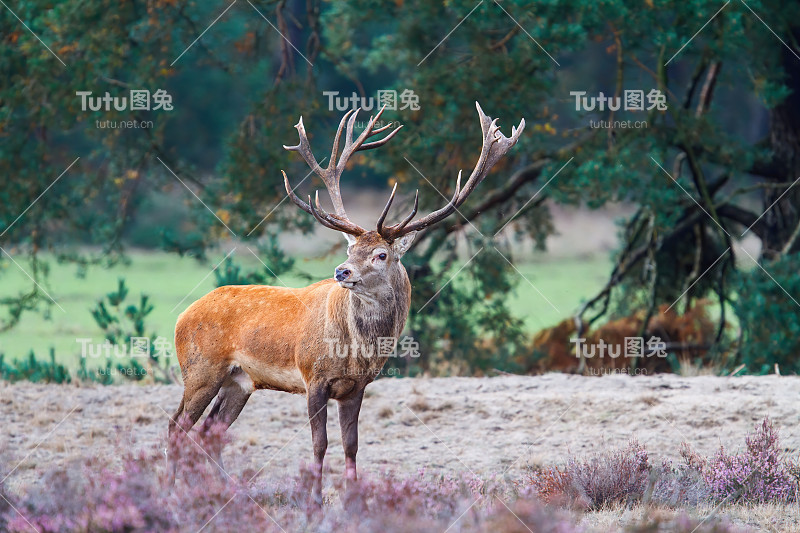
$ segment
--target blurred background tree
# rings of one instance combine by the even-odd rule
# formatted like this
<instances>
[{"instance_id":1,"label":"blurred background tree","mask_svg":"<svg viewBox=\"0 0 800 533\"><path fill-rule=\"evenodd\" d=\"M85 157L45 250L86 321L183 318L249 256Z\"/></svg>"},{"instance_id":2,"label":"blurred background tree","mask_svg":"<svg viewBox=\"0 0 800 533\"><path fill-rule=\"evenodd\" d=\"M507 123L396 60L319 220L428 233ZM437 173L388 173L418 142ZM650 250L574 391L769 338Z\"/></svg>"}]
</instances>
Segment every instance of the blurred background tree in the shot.
<instances>
[{"instance_id":1,"label":"blurred background tree","mask_svg":"<svg viewBox=\"0 0 800 533\"><path fill-rule=\"evenodd\" d=\"M780 362L797 371L799 316L786 295L798 266L798 190L791 186L800 174L798 4L767 1L749 3L554 0L546 2L300 2L204 3L23 0L11 7L52 50L52 54L6 9L0 12L0 175L0 247L26 264L35 282L1 302L6 312L0 328L12 328L24 311L48 312L46 252L87 269L125 260L125 245L156 247L208 261L207 252L224 238L253 243L278 275L293 265L273 243L281 231L313 231L314 221L287 203L272 211L285 197L279 169L299 178L308 170L281 146L297 138L292 127L302 113L319 158L328 147L341 112L329 109L323 90L373 97L378 89L414 90L422 109L389 111L385 118L402 122L405 131L379 152L362 155L346 179L349 186L386 189L396 179L405 195L395 214L410 204L414 188L421 190L421 210L437 209L451 192L459 168L469 172L478 156L480 131L474 107L475 100L508 131L523 116L530 124L518 146L500 163L458 215L420 236L405 262L415 288L408 328L428 355L408 371L428 370L434 364L453 372L516 370L511 358L529 343L506 301L520 279L512 263L529 248L542 249L553 230L550 205L598 207L617 201L635 206L635 212L620 225L621 244L607 286L576 312L583 327L639 309L651 315L664 303L687 309L698 299L713 296L719 302L717 343L729 366L743 361L755 372L770 365L737 349L736 336L753 347L782 342ZM82 111L76 91L121 95L137 89L165 89L173 98L176 111ZM577 111L572 91L621 96L626 89L662 90L669 108L638 111ZM244 274L228 264L217 281L272 282L267 270ZM96 128L95 120L131 120L153 120L154 128L130 130ZM761 243L761 257L732 253L744 232L754 234ZM646 129L590 128L589 120L646 120ZM204 201L219 221L185 191L173 172ZM729 334L730 312L734 312L740 335ZM313 179L301 187L303 194L321 185ZM215 18L219 21L192 44Z\"/></svg>"}]
</instances>

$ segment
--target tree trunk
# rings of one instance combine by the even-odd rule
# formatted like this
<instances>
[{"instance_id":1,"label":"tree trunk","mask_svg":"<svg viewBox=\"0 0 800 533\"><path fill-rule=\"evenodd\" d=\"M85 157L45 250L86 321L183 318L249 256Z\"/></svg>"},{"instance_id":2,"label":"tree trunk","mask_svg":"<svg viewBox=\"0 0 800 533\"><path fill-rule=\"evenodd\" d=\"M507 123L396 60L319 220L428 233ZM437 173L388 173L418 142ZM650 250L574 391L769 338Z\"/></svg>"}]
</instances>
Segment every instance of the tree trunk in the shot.
<instances>
[{"instance_id":1,"label":"tree trunk","mask_svg":"<svg viewBox=\"0 0 800 533\"><path fill-rule=\"evenodd\" d=\"M770 112L770 142L773 152L773 161L782 174L780 181L792 182L800 176L800 60L789 50L781 44L781 62L787 77L786 84L792 91L788 98ZM762 243L762 257L773 258L780 255L800 221L800 185L791 188L773 207L769 208L787 189L766 189L763 200L763 210L768 210L762 219L765 227ZM796 39L800 34L800 28L793 28L792 32ZM796 241L789 251L793 252L799 249Z\"/></svg>"}]
</instances>

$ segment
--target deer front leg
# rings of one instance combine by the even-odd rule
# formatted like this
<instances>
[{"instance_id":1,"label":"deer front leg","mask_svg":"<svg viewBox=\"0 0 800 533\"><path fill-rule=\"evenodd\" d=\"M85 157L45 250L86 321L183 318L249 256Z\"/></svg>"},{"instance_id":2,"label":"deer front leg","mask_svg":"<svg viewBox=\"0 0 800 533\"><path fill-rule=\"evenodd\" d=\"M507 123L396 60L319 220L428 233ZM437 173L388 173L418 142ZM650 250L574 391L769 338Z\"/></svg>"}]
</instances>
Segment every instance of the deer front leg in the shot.
<instances>
[{"instance_id":1,"label":"deer front leg","mask_svg":"<svg viewBox=\"0 0 800 533\"><path fill-rule=\"evenodd\" d=\"M345 460L346 474L346 489L344 499L345 509L353 513L362 514L368 510L363 495L359 489L357 481L356 455L358 450L358 420L364 392L363 388L345 399L339 400L339 417Z\"/></svg>"},{"instance_id":2,"label":"deer front leg","mask_svg":"<svg viewBox=\"0 0 800 533\"><path fill-rule=\"evenodd\" d=\"M353 481L357 480L356 460L356 456L358 449L358 420L364 393L363 388L348 398L339 401L339 417L346 469L346 480Z\"/></svg>"},{"instance_id":3,"label":"deer front leg","mask_svg":"<svg viewBox=\"0 0 800 533\"><path fill-rule=\"evenodd\" d=\"M317 384L309 387L307 399L308 401L308 412L311 427L314 459L314 473L316 477L314 483L312 490L312 498L317 505L322 505L322 471L324 458L328 444L326 424L327 420L327 404L329 397L329 393L327 385L323 384Z\"/></svg>"}]
</instances>

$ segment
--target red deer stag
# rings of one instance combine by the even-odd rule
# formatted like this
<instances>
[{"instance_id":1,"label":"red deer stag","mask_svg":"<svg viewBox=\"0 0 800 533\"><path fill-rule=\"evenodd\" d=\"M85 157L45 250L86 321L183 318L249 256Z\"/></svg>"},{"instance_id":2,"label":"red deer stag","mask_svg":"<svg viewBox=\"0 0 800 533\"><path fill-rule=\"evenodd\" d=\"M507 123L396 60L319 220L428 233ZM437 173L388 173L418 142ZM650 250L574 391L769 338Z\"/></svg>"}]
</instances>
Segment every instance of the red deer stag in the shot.
<instances>
[{"instance_id":1,"label":"red deer stag","mask_svg":"<svg viewBox=\"0 0 800 533\"><path fill-rule=\"evenodd\" d=\"M175 344L184 382L184 396L170 423L170 435L181 417L186 416L188 426L194 425L215 396L216 401L205 422L234 423L254 389L269 389L306 395L317 478L313 498L321 502L321 469L327 446L327 400L338 400L347 479L356 480L357 424L365 388L379 373L387 358L368 350L345 357L331 355L331 346L377 346L379 336L398 338L404 327L410 306L411 284L400 259L409 248L416 233L445 219L455 211L480 184L494 164L515 145L524 127L524 119L509 138L502 134L495 122L476 103L484 139L477 165L462 189L460 172L451 200L442 208L412 222L418 207L418 190L411 213L395 225L384 224L396 193L396 185L378 220L376 230L368 231L348 219L340 193L340 177L353 153L382 146L398 132L399 127L380 140L364 143L367 139L386 130L390 125L373 129L383 110L370 120L361 134L353 139L357 111L350 111L342 118L335 136L329 164L324 170L313 156L301 117L298 123L299 143L285 149L298 152L324 183L336 213L324 212L317 193L315 203L297 198L283 172L286 193L299 208L314 216L321 225L343 233L348 242L347 260L336 268L333 277L300 289L268 286L222 286L196 301L177 319ZM342 156L338 154L342 132L346 131Z\"/></svg>"}]
</instances>

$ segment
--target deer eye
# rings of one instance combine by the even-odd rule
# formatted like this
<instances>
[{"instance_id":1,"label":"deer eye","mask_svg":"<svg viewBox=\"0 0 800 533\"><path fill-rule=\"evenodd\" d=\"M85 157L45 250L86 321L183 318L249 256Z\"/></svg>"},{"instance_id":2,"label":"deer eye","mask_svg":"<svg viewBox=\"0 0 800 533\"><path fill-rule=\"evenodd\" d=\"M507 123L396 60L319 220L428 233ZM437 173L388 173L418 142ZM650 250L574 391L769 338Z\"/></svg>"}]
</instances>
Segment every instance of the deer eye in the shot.
<instances>
[{"instance_id":1,"label":"deer eye","mask_svg":"<svg viewBox=\"0 0 800 533\"><path fill-rule=\"evenodd\" d=\"M385 253L380 253L378 256L379 259L383 261L384 260L386 260L387 256L387 254Z\"/></svg>"}]
</instances>

